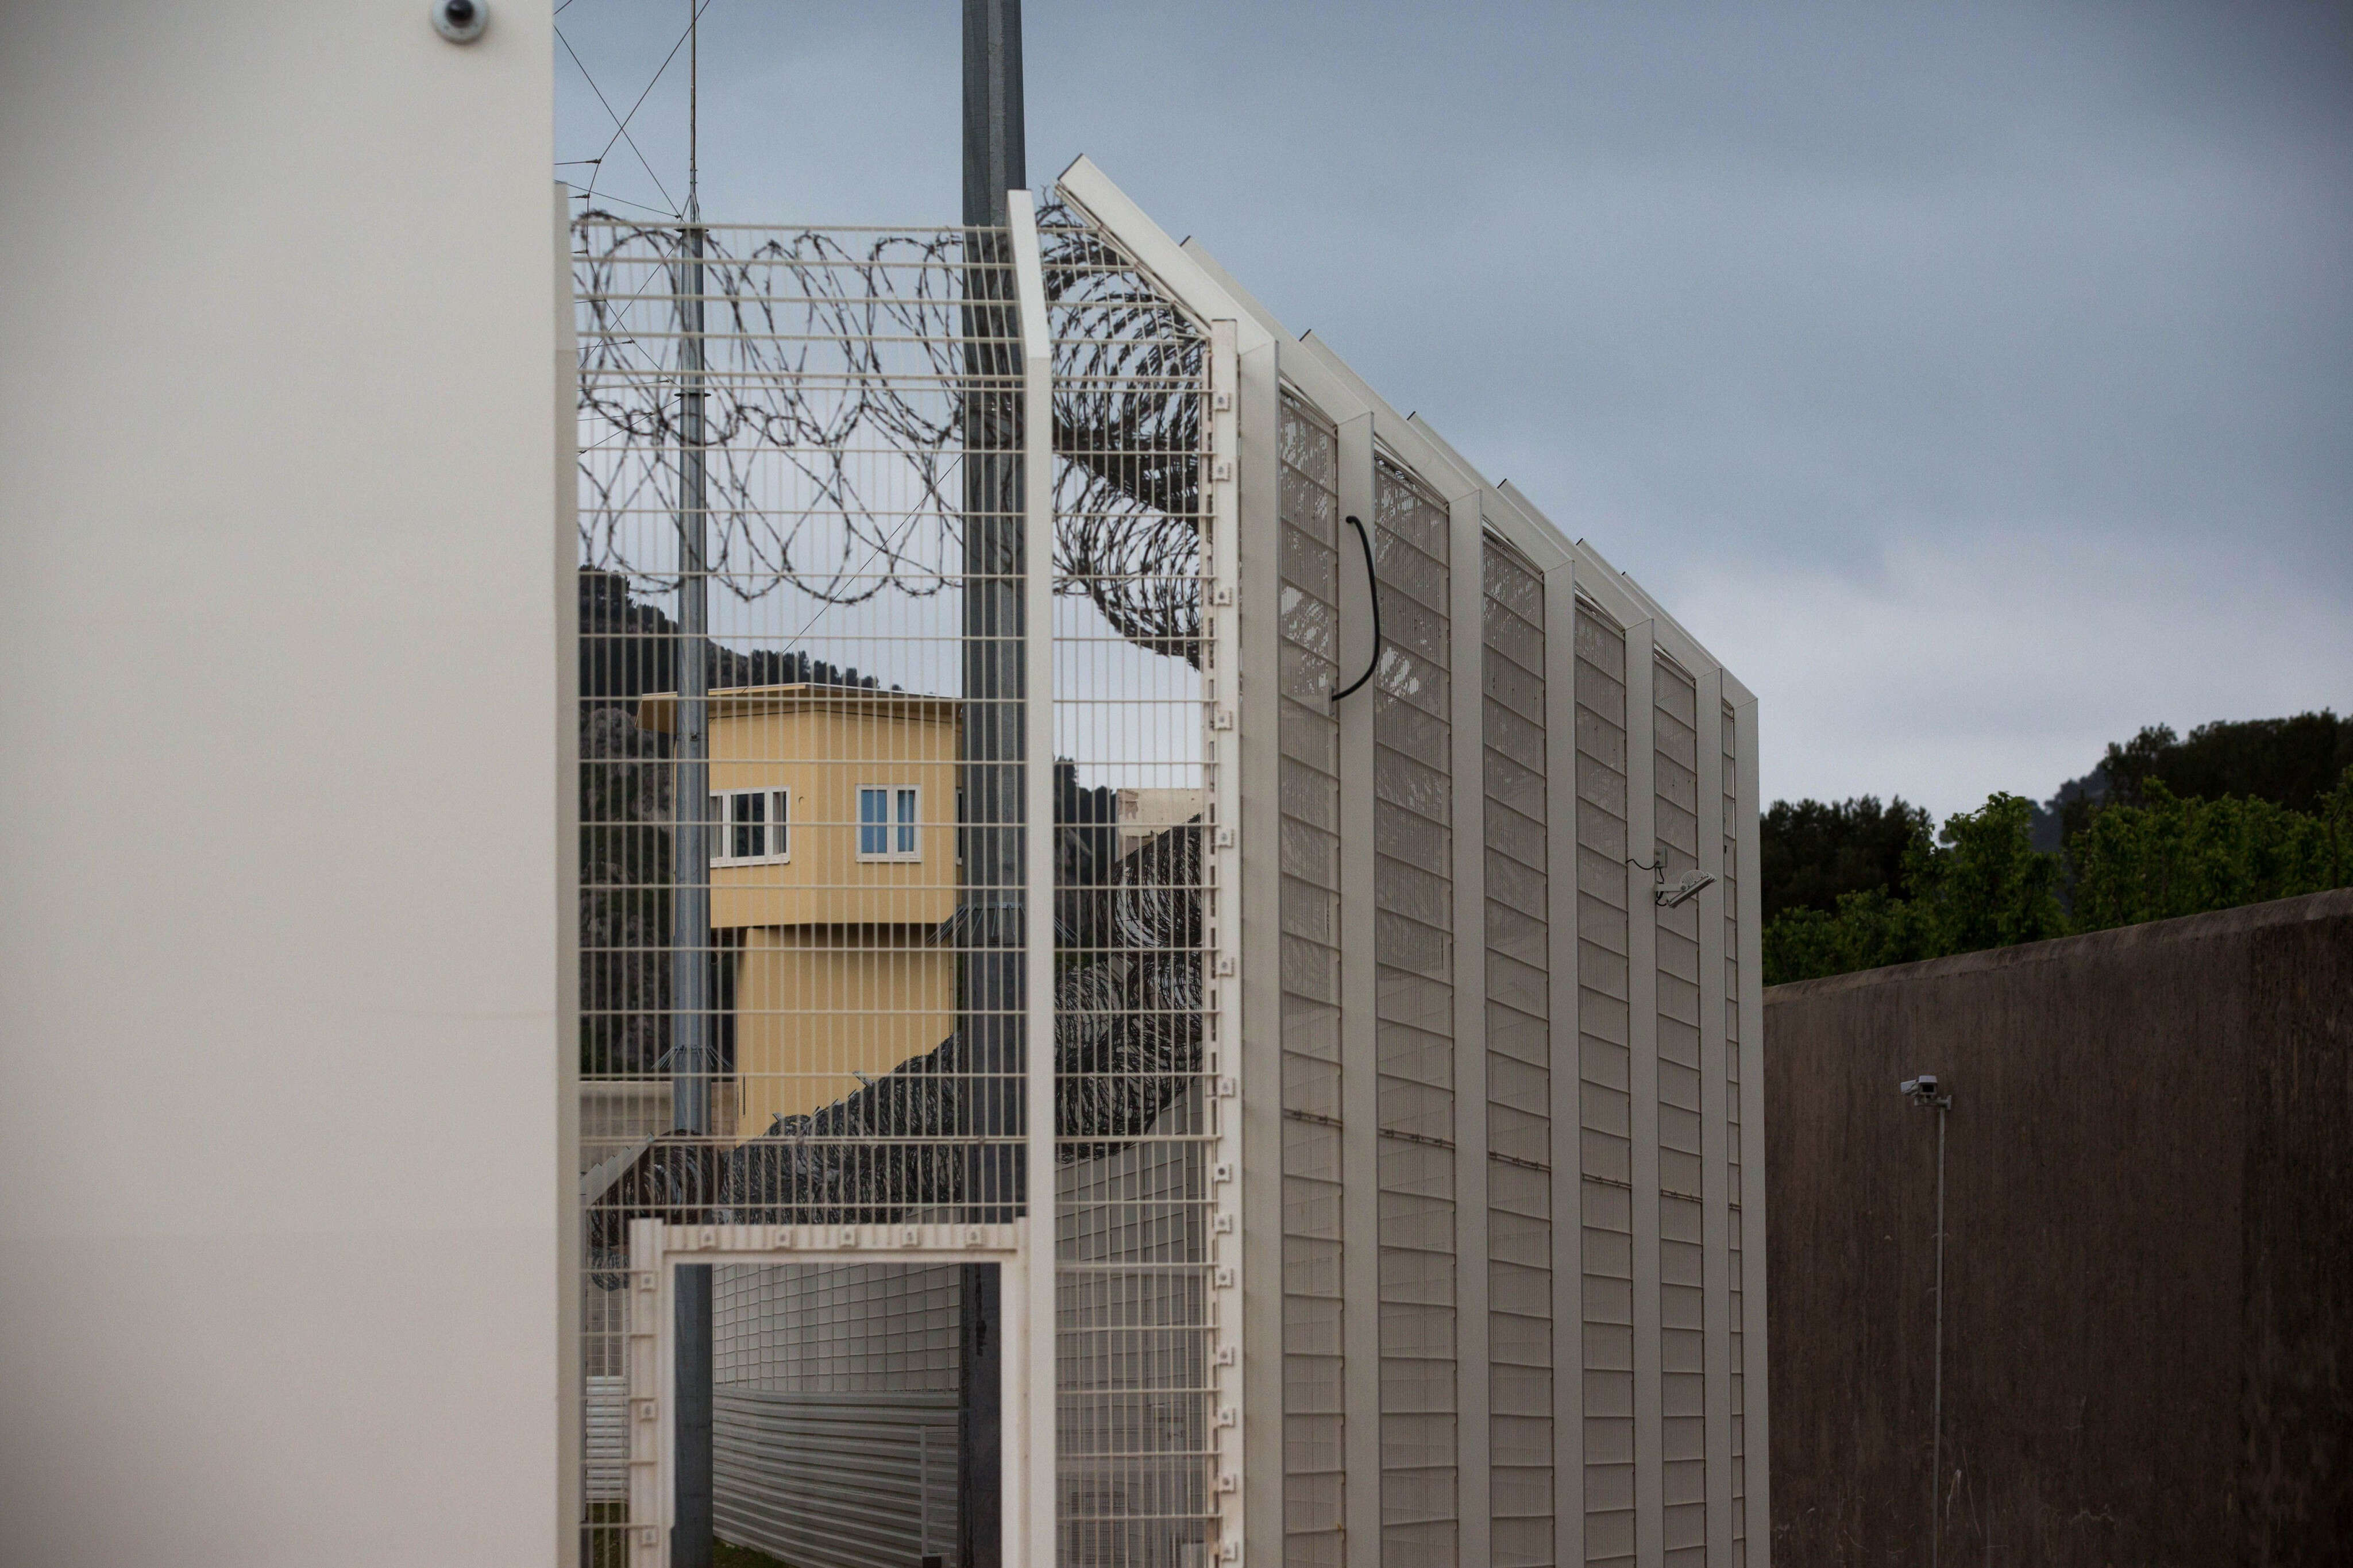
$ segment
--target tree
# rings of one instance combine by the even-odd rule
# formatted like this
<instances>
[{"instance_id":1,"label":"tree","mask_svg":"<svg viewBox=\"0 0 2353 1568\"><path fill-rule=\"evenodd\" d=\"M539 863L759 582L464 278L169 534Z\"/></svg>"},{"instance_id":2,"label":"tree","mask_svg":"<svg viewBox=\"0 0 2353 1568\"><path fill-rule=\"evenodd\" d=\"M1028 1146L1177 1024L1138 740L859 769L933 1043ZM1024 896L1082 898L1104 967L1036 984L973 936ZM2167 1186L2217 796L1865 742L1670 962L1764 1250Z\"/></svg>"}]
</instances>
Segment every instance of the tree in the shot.
<instances>
[{"instance_id":1,"label":"tree","mask_svg":"<svg viewBox=\"0 0 2353 1568\"><path fill-rule=\"evenodd\" d=\"M2147 776L2136 788L2140 804L2110 805L2069 846L2075 874L2073 925L2079 930L2094 930L2228 908L2344 886L2353 881L2353 767L2348 767L2310 813L2293 810L2268 800L2228 795L2211 800L2179 797L2161 777Z\"/></svg>"},{"instance_id":2,"label":"tree","mask_svg":"<svg viewBox=\"0 0 2353 1568\"><path fill-rule=\"evenodd\" d=\"M1896 798L1883 807L1878 797L1867 795L1840 803L1777 801L1763 816L1760 839L1763 914L1767 922L1793 908L1834 912L1842 895L1876 889L1892 892L1901 886L1906 857L1917 840L1926 840L1933 826L1927 811Z\"/></svg>"},{"instance_id":3,"label":"tree","mask_svg":"<svg viewBox=\"0 0 2353 1568\"><path fill-rule=\"evenodd\" d=\"M2037 852L2031 845L2032 805L2021 797L1996 793L1978 812L1955 814L1931 841L1924 828L1905 847L1900 899L1882 886L1843 893L1831 911L1801 907L1767 921L1764 935L1766 982L1773 984L2062 935L2066 921L2055 896L2061 867L2054 858Z\"/></svg>"},{"instance_id":4,"label":"tree","mask_svg":"<svg viewBox=\"0 0 2353 1568\"><path fill-rule=\"evenodd\" d=\"M2160 781L2173 796L2219 800L2226 796L2269 803L2298 812L2315 812L2353 760L2353 719L2340 720L2327 709L2286 718L2211 722L2195 727L2185 741L2166 725L2145 727L2130 742L2110 744L2101 766L2111 802L2123 805L2146 805L2147 784Z\"/></svg>"},{"instance_id":5,"label":"tree","mask_svg":"<svg viewBox=\"0 0 2353 1568\"><path fill-rule=\"evenodd\" d=\"M2234 795L2207 801L2177 795L2161 778L2147 777L2137 785L2141 805L2109 805L2070 840L2065 859L2033 848L2033 805L2018 796L1997 793L1978 810L1948 818L1932 844L1923 834L1905 853L1900 898L1884 887L1843 893L1831 910L1795 906L1766 922L1763 937L1766 983L1771 984L2237 906L2353 884L2353 768L2348 768L2311 813ZM2058 901L2062 877L2072 868L2074 901L2072 919Z\"/></svg>"}]
</instances>

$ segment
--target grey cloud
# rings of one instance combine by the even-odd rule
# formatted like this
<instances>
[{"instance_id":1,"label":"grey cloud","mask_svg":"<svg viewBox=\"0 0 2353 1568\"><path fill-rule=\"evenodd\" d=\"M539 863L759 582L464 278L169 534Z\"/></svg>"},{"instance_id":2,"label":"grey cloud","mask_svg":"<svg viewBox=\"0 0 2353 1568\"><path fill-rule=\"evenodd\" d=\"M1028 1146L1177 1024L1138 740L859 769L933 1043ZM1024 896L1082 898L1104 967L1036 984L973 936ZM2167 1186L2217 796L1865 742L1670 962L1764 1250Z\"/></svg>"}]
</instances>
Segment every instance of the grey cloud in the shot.
<instances>
[{"instance_id":1,"label":"grey cloud","mask_svg":"<svg viewBox=\"0 0 2353 1568\"><path fill-rule=\"evenodd\" d=\"M1685 617L1805 732L1805 789L1957 798L1996 770L2014 789L2044 791L2137 721L2249 715L2289 700L2352 702L2353 532L2353 13L2332 6L1044 5L1028 13L1032 183L1087 151L1176 234L1196 233L1295 330L1314 328L1388 394L1667 596L1715 606L1725 581L1787 595L1818 623L1802 656L1768 636L1769 604ZM704 36L706 210L713 215L848 221L952 216L956 200L956 7L715 2ZM629 0L573 0L561 24L633 96L684 16ZM2148 653L2117 671L2073 627L2123 638L2138 626L2149 649L2253 647L2268 664L2234 677ZM648 102L646 148L666 177L683 164L682 100L670 81ZM558 154L596 140L595 101L565 86ZM1989 710L1968 669L2042 669ZM1936 647L1901 647L1902 595L1935 616ZM2148 557L2175 566L2160 583L2121 569ZM1896 752L1866 741L1873 730L1919 737ZM1954 716L1937 756L1936 691ZM1929 552L1938 574L1889 572Z\"/></svg>"}]
</instances>

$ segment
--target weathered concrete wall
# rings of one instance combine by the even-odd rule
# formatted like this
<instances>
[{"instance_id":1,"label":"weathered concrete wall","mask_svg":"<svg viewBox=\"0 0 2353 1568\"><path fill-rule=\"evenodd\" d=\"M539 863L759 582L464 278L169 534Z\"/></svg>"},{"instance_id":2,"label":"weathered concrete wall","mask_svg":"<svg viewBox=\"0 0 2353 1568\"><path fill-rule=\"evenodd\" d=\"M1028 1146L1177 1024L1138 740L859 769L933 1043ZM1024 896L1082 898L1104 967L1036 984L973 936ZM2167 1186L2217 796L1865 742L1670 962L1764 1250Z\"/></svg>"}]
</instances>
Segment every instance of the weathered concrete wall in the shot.
<instances>
[{"instance_id":1,"label":"weathered concrete wall","mask_svg":"<svg viewBox=\"0 0 2353 1568\"><path fill-rule=\"evenodd\" d=\"M1933 1070L1956 1097L1948 1129L1944 1455L1945 1560L1956 1563L2187 1564L2335 1562L2353 1523L2353 892L2337 892L2110 932L1778 987L1767 993L1766 1043L1774 1550L1792 1564L1925 1563L1929 1553L1936 1119L1897 1093L1899 1079Z\"/></svg>"}]
</instances>

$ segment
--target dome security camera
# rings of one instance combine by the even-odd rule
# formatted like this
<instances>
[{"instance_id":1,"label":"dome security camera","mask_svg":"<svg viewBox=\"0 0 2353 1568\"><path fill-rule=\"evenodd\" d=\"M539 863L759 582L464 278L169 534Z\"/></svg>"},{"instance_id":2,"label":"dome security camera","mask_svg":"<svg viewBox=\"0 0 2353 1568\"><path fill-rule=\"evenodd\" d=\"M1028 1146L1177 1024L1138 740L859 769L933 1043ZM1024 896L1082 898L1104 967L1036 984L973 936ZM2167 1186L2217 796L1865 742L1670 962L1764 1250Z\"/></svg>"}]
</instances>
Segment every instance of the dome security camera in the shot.
<instances>
[{"instance_id":1,"label":"dome security camera","mask_svg":"<svg viewBox=\"0 0 2353 1568\"><path fill-rule=\"evenodd\" d=\"M470 44L481 37L489 19L488 0L433 0L429 14L434 28L446 40L459 44Z\"/></svg>"}]
</instances>

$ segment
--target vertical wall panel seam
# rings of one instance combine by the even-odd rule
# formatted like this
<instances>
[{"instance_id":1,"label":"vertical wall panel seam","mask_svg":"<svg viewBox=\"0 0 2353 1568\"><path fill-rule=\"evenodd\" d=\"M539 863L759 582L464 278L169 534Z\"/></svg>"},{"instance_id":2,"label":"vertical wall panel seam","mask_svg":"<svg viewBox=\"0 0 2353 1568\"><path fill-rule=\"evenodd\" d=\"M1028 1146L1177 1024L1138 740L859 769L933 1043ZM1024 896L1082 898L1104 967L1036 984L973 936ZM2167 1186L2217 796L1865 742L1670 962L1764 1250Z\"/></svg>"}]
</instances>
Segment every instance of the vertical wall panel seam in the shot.
<instances>
[{"instance_id":1,"label":"vertical wall panel seam","mask_svg":"<svg viewBox=\"0 0 2353 1568\"><path fill-rule=\"evenodd\" d=\"M1280 584L1278 380L1275 348L1270 343L1240 356L1237 399L1240 548L1244 584L1237 585L1240 645L1235 695L1241 773L1242 1019L1221 1050L1236 1055L1242 1088L1242 1280L1243 1289L1245 1556L1279 1556L1282 1548L1285 1437L1283 1335L1280 855L1281 689L1278 670L1280 595L1247 591L1245 585Z\"/></svg>"},{"instance_id":2,"label":"vertical wall panel seam","mask_svg":"<svg viewBox=\"0 0 2353 1568\"><path fill-rule=\"evenodd\" d=\"M1378 1061L1376 985L1373 693L1369 687L1340 703L1342 1049L1344 1231L1343 1249L1344 1443L1346 1456L1345 1539L1348 1568L1376 1568L1380 1562L1382 1473L1379 1289ZM1339 426L1339 509L1372 525L1374 485L1372 416L1366 413ZM1342 595L1342 680L1353 679L1362 665L1353 661L1370 647L1352 648L1346 632L1350 605L1370 603ZM1352 531L1342 521L1337 531L1343 583L1364 570Z\"/></svg>"},{"instance_id":3,"label":"vertical wall panel seam","mask_svg":"<svg viewBox=\"0 0 2353 1568\"><path fill-rule=\"evenodd\" d=\"M1740 811L1737 837L1743 1147L1743 1365L1746 1536L1747 1568L1769 1568L1771 1552L1770 1501L1769 1364L1767 1356L1766 1159L1761 935L1760 771L1757 750L1757 705L1752 698L1735 709Z\"/></svg>"},{"instance_id":4,"label":"vertical wall panel seam","mask_svg":"<svg viewBox=\"0 0 2353 1568\"><path fill-rule=\"evenodd\" d=\"M1651 896L1653 873L1628 866L1630 1036L1632 1154L1633 1338L1635 1432L1636 1559L1639 1568L1662 1568L1663 1520L1661 1339L1661 1254L1658 1136L1657 974L1656 906ZM1645 619L1626 630L1628 852L1632 858L1650 864L1656 859L1655 674L1654 622Z\"/></svg>"},{"instance_id":5,"label":"vertical wall panel seam","mask_svg":"<svg viewBox=\"0 0 2353 1568\"><path fill-rule=\"evenodd\" d=\"M1724 916L1723 675L1720 668L1710 668L1696 679L1699 868L1716 880L1700 895L1701 1062L1706 1560L1711 1568L1730 1568L1732 1531L1730 1405L1729 1169L1725 1066Z\"/></svg>"},{"instance_id":6,"label":"vertical wall panel seam","mask_svg":"<svg viewBox=\"0 0 2353 1568\"><path fill-rule=\"evenodd\" d=\"M1546 755L1549 952L1552 1196L1556 1563L1562 1568L1585 1563L1583 1229L1580 1008L1576 728L1576 605L1573 559L1546 574Z\"/></svg>"},{"instance_id":7,"label":"vertical wall panel seam","mask_svg":"<svg viewBox=\"0 0 2353 1568\"><path fill-rule=\"evenodd\" d=\"M1489 1304L1488 1065L1486 1052L1486 977L1484 714L1485 692L1485 537L1479 493L1475 490L1450 501L1451 585L1454 960L1454 1092L1458 1202L1456 1243L1459 1562L1480 1565L1489 1562L1492 1522L1492 1405Z\"/></svg>"}]
</instances>

